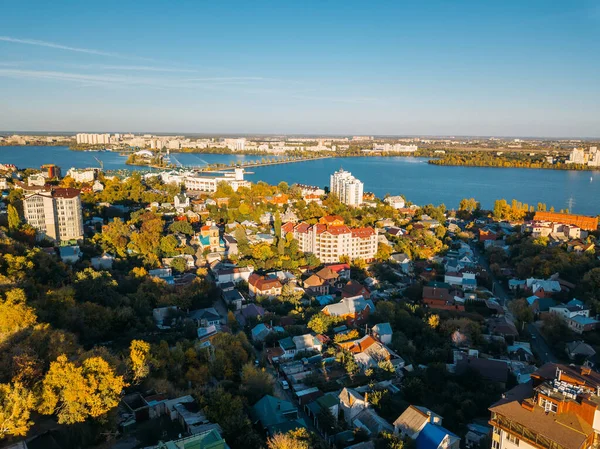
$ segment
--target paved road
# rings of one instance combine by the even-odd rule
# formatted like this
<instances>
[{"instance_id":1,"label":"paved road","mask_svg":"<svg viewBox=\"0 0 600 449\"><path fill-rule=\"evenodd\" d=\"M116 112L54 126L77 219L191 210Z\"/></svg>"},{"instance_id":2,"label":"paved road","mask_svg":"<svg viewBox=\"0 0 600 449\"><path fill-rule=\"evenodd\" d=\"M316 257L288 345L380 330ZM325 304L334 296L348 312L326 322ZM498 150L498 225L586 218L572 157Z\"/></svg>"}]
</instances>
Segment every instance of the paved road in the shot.
<instances>
[{"instance_id":1,"label":"paved road","mask_svg":"<svg viewBox=\"0 0 600 449\"><path fill-rule=\"evenodd\" d=\"M554 355L537 327L533 324L529 324L527 328L532 337L531 343L532 349L536 354L540 360L544 364L550 362L554 363L558 363L558 359Z\"/></svg>"},{"instance_id":2,"label":"paved road","mask_svg":"<svg viewBox=\"0 0 600 449\"><path fill-rule=\"evenodd\" d=\"M479 252L477 248L472 246L473 251L479 262L487 271L493 283L493 292L498 299L504 310L506 318L515 324L515 320L508 308L510 298L501 282L497 280L493 273L489 268L488 262L483 254ZM532 350L535 352L542 363L549 363L547 362L557 363L558 361L557 357L555 356L536 326L534 324L530 324L526 327L532 337L531 344Z\"/></svg>"}]
</instances>

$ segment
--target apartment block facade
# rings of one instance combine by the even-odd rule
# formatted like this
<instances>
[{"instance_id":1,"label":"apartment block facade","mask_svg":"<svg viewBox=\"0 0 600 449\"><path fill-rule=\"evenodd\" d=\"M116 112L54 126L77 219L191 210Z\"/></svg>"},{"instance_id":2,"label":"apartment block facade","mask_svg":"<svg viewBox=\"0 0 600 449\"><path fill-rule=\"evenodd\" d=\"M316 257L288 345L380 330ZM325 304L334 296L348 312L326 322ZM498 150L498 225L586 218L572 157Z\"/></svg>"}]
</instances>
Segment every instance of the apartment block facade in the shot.
<instances>
[{"instance_id":1,"label":"apartment block facade","mask_svg":"<svg viewBox=\"0 0 600 449\"><path fill-rule=\"evenodd\" d=\"M282 232L291 233L298 242L300 250L307 253L313 253L322 263L335 263L339 261L341 256L347 256L352 260L360 258L369 261L373 260L377 251L377 231L371 227L357 228L351 228L347 226L339 219L332 221L328 220L329 217L323 217L318 224L312 225L305 223L300 223L296 225L287 222L282 228Z\"/></svg>"},{"instance_id":2,"label":"apartment block facade","mask_svg":"<svg viewBox=\"0 0 600 449\"><path fill-rule=\"evenodd\" d=\"M493 428L491 449L589 449L597 447L600 442L600 374L584 366L564 365L547 363L532 374L530 383L520 385L507 392L502 399L490 408L492 414L490 422Z\"/></svg>"},{"instance_id":3,"label":"apartment block facade","mask_svg":"<svg viewBox=\"0 0 600 449\"><path fill-rule=\"evenodd\" d=\"M359 180L353 176L350 172L341 169L330 176L330 192L336 195L342 203L352 206L358 206L363 202L364 184Z\"/></svg>"},{"instance_id":4,"label":"apartment block facade","mask_svg":"<svg viewBox=\"0 0 600 449\"><path fill-rule=\"evenodd\" d=\"M53 189L43 188L25 194L23 202L25 221L38 231L40 235L54 241L78 240L83 238L83 223L82 210L79 190L70 188L57 188Z\"/></svg>"}]
</instances>

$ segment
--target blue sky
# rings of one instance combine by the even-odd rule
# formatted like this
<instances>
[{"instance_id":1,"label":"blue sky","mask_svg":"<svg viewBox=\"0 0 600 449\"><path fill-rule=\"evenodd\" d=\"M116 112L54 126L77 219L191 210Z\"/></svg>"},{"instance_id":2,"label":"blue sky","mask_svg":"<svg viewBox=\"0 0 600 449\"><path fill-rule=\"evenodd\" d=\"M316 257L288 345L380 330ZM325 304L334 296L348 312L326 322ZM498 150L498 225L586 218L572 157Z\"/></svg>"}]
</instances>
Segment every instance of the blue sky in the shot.
<instances>
[{"instance_id":1,"label":"blue sky","mask_svg":"<svg viewBox=\"0 0 600 449\"><path fill-rule=\"evenodd\" d=\"M11 130L236 133L299 133L424 135L600 136L600 1L576 1L374 1L188 1L100 2L0 0L0 129Z\"/></svg>"}]
</instances>

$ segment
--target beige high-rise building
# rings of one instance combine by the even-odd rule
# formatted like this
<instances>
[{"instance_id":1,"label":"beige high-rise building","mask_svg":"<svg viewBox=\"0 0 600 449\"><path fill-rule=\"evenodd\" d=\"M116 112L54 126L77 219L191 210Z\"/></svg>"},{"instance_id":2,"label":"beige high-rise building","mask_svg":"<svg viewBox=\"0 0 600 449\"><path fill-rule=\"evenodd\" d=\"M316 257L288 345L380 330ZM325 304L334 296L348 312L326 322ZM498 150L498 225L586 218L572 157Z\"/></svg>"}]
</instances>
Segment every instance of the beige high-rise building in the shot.
<instances>
[{"instance_id":1,"label":"beige high-rise building","mask_svg":"<svg viewBox=\"0 0 600 449\"><path fill-rule=\"evenodd\" d=\"M306 253L311 253L318 257L322 263L334 263L339 262L341 256L348 256L351 260L358 259L369 261L373 260L377 251L378 243L378 235L376 230L370 227L356 228L351 228L345 225L343 219L338 216L321 217L320 222L312 226L304 222L297 224L289 222L282 226L282 233L291 233L298 242L299 250Z\"/></svg>"},{"instance_id":2,"label":"beige high-rise building","mask_svg":"<svg viewBox=\"0 0 600 449\"><path fill-rule=\"evenodd\" d=\"M53 189L40 189L26 193L23 203L26 222L36 229L42 236L54 241L78 240L83 238L83 223L82 210L79 190L70 188L57 188Z\"/></svg>"}]
</instances>

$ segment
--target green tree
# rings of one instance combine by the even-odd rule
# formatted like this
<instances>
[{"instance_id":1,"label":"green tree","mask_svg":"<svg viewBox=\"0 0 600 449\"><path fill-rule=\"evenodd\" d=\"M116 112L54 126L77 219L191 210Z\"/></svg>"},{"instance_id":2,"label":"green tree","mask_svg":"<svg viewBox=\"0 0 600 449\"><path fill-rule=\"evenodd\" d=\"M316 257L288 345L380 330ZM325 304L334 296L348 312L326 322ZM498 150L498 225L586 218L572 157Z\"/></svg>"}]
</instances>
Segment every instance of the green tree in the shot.
<instances>
[{"instance_id":1,"label":"green tree","mask_svg":"<svg viewBox=\"0 0 600 449\"><path fill-rule=\"evenodd\" d=\"M256 368L253 363L248 363L242 367L241 382L242 389L250 404L253 404L266 395L272 395L274 388L274 378L263 368Z\"/></svg>"},{"instance_id":2,"label":"green tree","mask_svg":"<svg viewBox=\"0 0 600 449\"><path fill-rule=\"evenodd\" d=\"M165 236L160 239L160 249L163 254L168 257L171 257L178 254L178 250L179 243L176 237L170 234L170 235Z\"/></svg>"},{"instance_id":3,"label":"green tree","mask_svg":"<svg viewBox=\"0 0 600 449\"><path fill-rule=\"evenodd\" d=\"M169 231L173 233L181 233L190 236L194 234L194 231L191 225L188 221L174 221L169 227Z\"/></svg>"}]
</instances>

